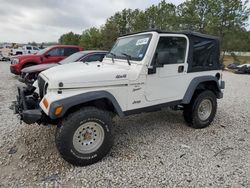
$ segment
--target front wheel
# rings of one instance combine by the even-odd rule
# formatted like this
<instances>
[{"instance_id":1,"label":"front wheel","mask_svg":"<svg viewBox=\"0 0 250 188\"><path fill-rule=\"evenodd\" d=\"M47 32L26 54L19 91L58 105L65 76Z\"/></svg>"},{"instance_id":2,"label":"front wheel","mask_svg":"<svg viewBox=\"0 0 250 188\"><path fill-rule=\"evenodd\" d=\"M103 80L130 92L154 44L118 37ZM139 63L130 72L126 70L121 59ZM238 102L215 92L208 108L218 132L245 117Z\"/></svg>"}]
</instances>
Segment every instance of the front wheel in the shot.
<instances>
[{"instance_id":1,"label":"front wheel","mask_svg":"<svg viewBox=\"0 0 250 188\"><path fill-rule=\"evenodd\" d=\"M190 127L198 129L204 128L210 125L214 118L217 110L217 100L215 95L212 91L208 90L199 93L194 96L190 103L190 104L184 106L184 108L183 115L185 120L188 124Z\"/></svg>"},{"instance_id":2,"label":"front wheel","mask_svg":"<svg viewBox=\"0 0 250 188\"><path fill-rule=\"evenodd\" d=\"M111 118L108 112L92 107L86 107L78 111L70 114L62 122L61 127L58 128L56 134L56 145L62 157L68 162L74 165L80 166L84 166L92 164L102 159L110 150L112 146L113 141L111 132L112 122Z\"/></svg>"}]
</instances>

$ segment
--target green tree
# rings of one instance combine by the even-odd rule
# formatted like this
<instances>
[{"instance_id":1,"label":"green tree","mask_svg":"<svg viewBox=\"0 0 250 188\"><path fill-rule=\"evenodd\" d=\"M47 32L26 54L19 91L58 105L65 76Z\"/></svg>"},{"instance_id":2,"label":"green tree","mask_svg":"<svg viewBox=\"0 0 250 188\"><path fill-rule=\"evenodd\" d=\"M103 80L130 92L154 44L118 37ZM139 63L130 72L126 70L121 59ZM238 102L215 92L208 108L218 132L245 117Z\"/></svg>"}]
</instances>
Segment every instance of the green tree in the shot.
<instances>
[{"instance_id":1,"label":"green tree","mask_svg":"<svg viewBox=\"0 0 250 188\"><path fill-rule=\"evenodd\" d=\"M178 16L178 20L179 26L181 29L203 32L205 32L205 29L208 24L209 18L209 16L208 16L211 10L211 1L209 0L188 0L181 4L177 7Z\"/></svg>"},{"instance_id":2,"label":"green tree","mask_svg":"<svg viewBox=\"0 0 250 188\"><path fill-rule=\"evenodd\" d=\"M187 29L215 35L220 37L221 41L222 50L225 52L234 49L243 49L235 46L243 45L239 43L240 38L240 34L245 32L246 21L247 21L249 16L250 10L247 6L248 1L234 0L188 0L178 6L178 11L179 27L183 29Z\"/></svg>"},{"instance_id":3,"label":"green tree","mask_svg":"<svg viewBox=\"0 0 250 188\"><path fill-rule=\"evenodd\" d=\"M37 46L37 43L33 41L34 42L29 42L28 44L32 46Z\"/></svg>"},{"instance_id":4,"label":"green tree","mask_svg":"<svg viewBox=\"0 0 250 188\"><path fill-rule=\"evenodd\" d=\"M79 45L80 35L78 34L76 34L71 31L71 32L64 34L59 38L59 42L60 44L71 45Z\"/></svg>"},{"instance_id":5,"label":"green tree","mask_svg":"<svg viewBox=\"0 0 250 188\"><path fill-rule=\"evenodd\" d=\"M82 34L80 38L80 45L85 49L101 49L103 48L102 43L102 35L100 29L98 29L94 27L91 28L86 30L82 33Z\"/></svg>"},{"instance_id":6,"label":"green tree","mask_svg":"<svg viewBox=\"0 0 250 188\"><path fill-rule=\"evenodd\" d=\"M156 28L162 30L176 30L178 26L177 21L177 17L176 6L171 3L166 3L166 1L164 0L157 5L152 5L152 6L145 10L145 14L146 18L147 29L150 28Z\"/></svg>"},{"instance_id":7,"label":"green tree","mask_svg":"<svg viewBox=\"0 0 250 188\"><path fill-rule=\"evenodd\" d=\"M117 37L128 33L141 31L153 28L172 31L173 30L190 30L215 35L220 37L223 51L233 51L237 50L244 51L249 50L249 33L245 29L250 12L250 10L247 6L248 0L187 0L177 7L163 0L156 5L153 5L144 10L134 9L136 10L129 9L125 9L119 12L116 12L114 15L107 19L105 24L99 28L91 28L84 31L80 36L71 32L65 34L60 37L59 42L63 44L80 44L87 49L110 49Z\"/></svg>"},{"instance_id":8,"label":"green tree","mask_svg":"<svg viewBox=\"0 0 250 188\"><path fill-rule=\"evenodd\" d=\"M120 35L118 32L116 25L115 25L110 21L108 20L105 25L101 28L102 38L102 43L103 49L110 50L116 40Z\"/></svg>"}]
</instances>

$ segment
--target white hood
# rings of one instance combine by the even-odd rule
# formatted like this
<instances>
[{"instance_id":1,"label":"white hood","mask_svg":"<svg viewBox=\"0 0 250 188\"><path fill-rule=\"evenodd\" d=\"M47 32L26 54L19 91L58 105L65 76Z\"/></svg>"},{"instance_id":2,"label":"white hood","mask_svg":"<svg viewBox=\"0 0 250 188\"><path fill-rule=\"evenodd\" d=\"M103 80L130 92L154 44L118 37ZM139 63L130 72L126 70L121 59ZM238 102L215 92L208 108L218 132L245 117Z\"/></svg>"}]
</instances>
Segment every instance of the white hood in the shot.
<instances>
[{"instance_id":1,"label":"white hood","mask_svg":"<svg viewBox=\"0 0 250 188\"><path fill-rule=\"evenodd\" d=\"M110 62L95 62L87 63L77 62L75 63L71 63L54 67L42 72L40 76L44 77L49 83L49 88L59 88L58 85L61 81L63 84L63 88L89 87L101 86L110 85L127 84L129 80L134 80L138 77L140 70L138 66L142 67L141 65L133 64L130 66L125 62L114 63Z\"/></svg>"}]
</instances>

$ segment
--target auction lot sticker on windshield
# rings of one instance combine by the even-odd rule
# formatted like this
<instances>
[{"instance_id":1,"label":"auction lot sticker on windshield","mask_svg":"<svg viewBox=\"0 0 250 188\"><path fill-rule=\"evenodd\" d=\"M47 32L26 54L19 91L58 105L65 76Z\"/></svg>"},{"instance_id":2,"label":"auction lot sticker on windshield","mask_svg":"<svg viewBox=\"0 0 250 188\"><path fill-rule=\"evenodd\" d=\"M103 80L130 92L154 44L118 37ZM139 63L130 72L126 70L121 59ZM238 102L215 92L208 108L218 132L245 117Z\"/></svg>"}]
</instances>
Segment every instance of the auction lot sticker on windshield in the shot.
<instances>
[{"instance_id":1,"label":"auction lot sticker on windshield","mask_svg":"<svg viewBox=\"0 0 250 188\"><path fill-rule=\"evenodd\" d=\"M149 39L150 38L141 38L143 39L139 39L136 43L136 46L143 45L147 44Z\"/></svg>"}]
</instances>

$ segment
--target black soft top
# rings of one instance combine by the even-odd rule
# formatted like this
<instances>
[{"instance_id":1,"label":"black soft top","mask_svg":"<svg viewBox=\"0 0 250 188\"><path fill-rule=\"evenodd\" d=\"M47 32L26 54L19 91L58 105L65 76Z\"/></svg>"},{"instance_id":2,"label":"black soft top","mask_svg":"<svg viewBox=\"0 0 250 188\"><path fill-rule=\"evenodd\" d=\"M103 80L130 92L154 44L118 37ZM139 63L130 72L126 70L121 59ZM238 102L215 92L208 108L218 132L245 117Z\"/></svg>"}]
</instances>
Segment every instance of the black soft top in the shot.
<instances>
[{"instance_id":1,"label":"black soft top","mask_svg":"<svg viewBox=\"0 0 250 188\"><path fill-rule=\"evenodd\" d=\"M141 32L133 33L132 34L136 34L148 32L153 32L171 34L182 34L187 36L189 40L189 46L188 61L187 59L188 65L188 72L208 71L209 70L220 70L222 66L221 67L220 60L220 41L218 37L197 32L189 31L180 31L174 32L168 31L154 30L156 29L152 30L149 30ZM128 35L123 35L126 36Z\"/></svg>"}]
</instances>

